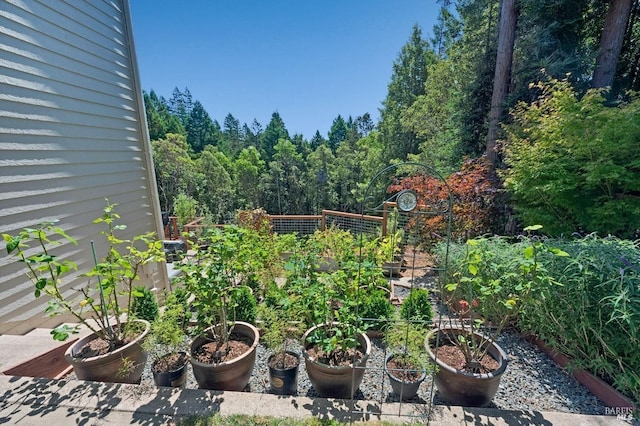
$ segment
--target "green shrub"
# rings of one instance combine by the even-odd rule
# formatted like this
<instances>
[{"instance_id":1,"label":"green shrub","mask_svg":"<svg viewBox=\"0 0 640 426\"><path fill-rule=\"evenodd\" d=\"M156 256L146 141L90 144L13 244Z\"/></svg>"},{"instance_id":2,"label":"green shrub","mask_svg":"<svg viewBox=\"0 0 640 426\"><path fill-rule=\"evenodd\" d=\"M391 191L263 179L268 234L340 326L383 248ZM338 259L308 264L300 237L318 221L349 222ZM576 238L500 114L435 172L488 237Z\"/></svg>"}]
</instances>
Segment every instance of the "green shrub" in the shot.
<instances>
[{"instance_id":1,"label":"green shrub","mask_svg":"<svg viewBox=\"0 0 640 426\"><path fill-rule=\"evenodd\" d=\"M566 234L581 230L630 238L640 225L640 197L636 196L640 184L638 139L640 140L640 99L637 94L632 95L630 101L612 107L607 105L605 98L599 90L591 90L581 97L574 91L569 82L552 79L535 87L544 94L532 105L521 103L513 110L514 123L506 127L508 137L504 151L504 160L508 166L503 173L505 185L515 202L516 210L523 222L541 224L553 235Z\"/></svg>"},{"instance_id":2,"label":"green shrub","mask_svg":"<svg viewBox=\"0 0 640 426\"><path fill-rule=\"evenodd\" d=\"M255 324L257 315L257 303L252 291L248 286L240 286L232 292L232 303L233 315L232 319L236 321L243 321L251 324Z\"/></svg>"},{"instance_id":3,"label":"green shrub","mask_svg":"<svg viewBox=\"0 0 640 426\"><path fill-rule=\"evenodd\" d=\"M401 318L404 320L419 321L430 322L433 317L433 308L432 308L428 290L420 288L413 288L408 296L402 303L400 311Z\"/></svg>"},{"instance_id":4,"label":"green shrub","mask_svg":"<svg viewBox=\"0 0 640 426\"><path fill-rule=\"evenodd\" d=\"M393 315L395 310L389 299L389 293L383 289L375 288L365 295L359 307L359 313L360 317L365 318L364 326L376 330L382 330Z\"/></svg>"},{"instance_id":5,"label":"green shrub","mask_svg":"<svg viewBox=\"0 0 640 426\"><path fill-rule=\"evenodd\" d=\"M132 306L132 312L134 317L146 320L152 322L158 317L158 304L152 292L144 286L136 286L133 291L134 300Z\"/></svg>"},{"instance_id":6,"label":"green shrub","mask_svg":"<svg viewBox=\"0 0 640 426\"><path fill-rule=\"evenodd\" d=\"M604 238L591 235L577 240L559 239L549 243L569 253L571 257L543 259L550 274L563 284L550 290L546 297L527 307L519 321L522 330L535 334L550 345L571 357L575 366L593 372L636 401L640 401L640 290L640 243L611 237Z\"/></svg>"}]
</instances>

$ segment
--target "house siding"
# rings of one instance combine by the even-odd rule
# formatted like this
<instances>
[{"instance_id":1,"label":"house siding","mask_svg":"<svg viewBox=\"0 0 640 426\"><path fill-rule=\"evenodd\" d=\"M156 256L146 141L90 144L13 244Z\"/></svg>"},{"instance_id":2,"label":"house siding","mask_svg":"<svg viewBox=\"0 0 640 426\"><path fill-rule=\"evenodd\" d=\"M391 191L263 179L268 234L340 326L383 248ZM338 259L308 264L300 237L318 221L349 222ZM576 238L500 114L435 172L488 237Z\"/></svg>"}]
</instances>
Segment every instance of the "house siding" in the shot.
<instances>
[{"instance_id":1,"label":"house siding","mask_svg":"<svg viewBox=\"0 0 640 426\"><path fill-rule=\"evenodd\" d=\"M89 242L95 240L98 257L108 248L100 235L101 228L91 222L101 215L106 199L117 204L116 210L127 227L121 236L128 237L150 231L162 232L157 193L131 31L128 2L124 0L65 0L47 1L25 0L0 0L0 233L16 234L22 228L53 220L78 241L78 245L64 244L55 248L55 255L77 262L79 272L68 275L61 288L65 294L72 295L88 281L80 275L93 265ZM42 314L47 303L46 297L33 298L33 286L26 277L23 265L8 256L3 245L0 255L0 333L22 333L38 326L53 326L70 319L64 316L50 319ZM163 289L168 283L165 266L154 265L144 270L142 284Z\"/></svg>"}]
</instances>

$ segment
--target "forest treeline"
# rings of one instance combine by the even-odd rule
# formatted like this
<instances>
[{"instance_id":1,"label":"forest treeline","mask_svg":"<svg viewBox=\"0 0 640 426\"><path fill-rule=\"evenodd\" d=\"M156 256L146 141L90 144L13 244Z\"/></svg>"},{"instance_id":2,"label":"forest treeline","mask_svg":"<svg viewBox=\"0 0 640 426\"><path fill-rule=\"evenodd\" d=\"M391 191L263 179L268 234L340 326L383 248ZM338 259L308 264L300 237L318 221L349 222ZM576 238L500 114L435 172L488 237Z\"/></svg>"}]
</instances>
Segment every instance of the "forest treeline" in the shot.
<instances>
[{"instance_id":1,"label":"forest treeline","mask_svg":"<svg viewBox=\"0 0 640 426\"><path fill-rule=\"evenodd\" d=\"M638 0L440 0L439 17L429 37L416 25L392 65L387 94L381 103L379 120L374 123L368 111L355 111L351 117L336 116L327 135L289 134L284 118L274 111L268 123L241 123L230 112L221 122L212 117L188 89L175 89L168 99L150 90L144 97L162 210L174 212L176 199L196 201L199 213L218 223L233 221L236 210L262 207L270 214L312 214L324 209L357 212L363 189L377 172L389 164L410 160L431 166L446 176L459 171L466 159L483 157L488 160L488 176L507 208L500 209L501 215L515 212L521 221L540 223L554 232L595 231L631 236L640 222L640 104L634 92L640 89L640 5Z\"/></svg>"}]
</instances>

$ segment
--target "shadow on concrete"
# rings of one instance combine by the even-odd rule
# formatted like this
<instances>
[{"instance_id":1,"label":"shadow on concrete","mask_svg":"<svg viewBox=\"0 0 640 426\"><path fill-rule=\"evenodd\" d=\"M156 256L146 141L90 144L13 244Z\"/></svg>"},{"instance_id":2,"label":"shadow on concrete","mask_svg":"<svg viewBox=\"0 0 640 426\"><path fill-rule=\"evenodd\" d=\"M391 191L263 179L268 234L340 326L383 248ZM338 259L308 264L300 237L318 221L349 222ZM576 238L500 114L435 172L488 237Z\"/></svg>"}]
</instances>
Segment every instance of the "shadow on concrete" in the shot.
<instances>
[{"instance_id":1,"label":"shadow on concrete","mask_svg":"<svg viewBox=\"0 0 640 426\"><path fill-rule=\"evenodd\" d=\"M4 391L0 398L0 423L14 424L23 417L42 418L42 423L47 422L46 416L56 412L60 416L60 406L67 407L64 416L73 419L73 423L80 425L90 424L106 416L110 410L115 409L123 401L118 396L118 389L120 385L88 382L79 382L71 387L66 380L35 378L28 378L15 376L8 379L13 387ZM92 409L82 409L85 405L90 405ZM95 401L91 405L89 401Z\"/></svg>"},{"instance_id":2,"label":"shadow on concrete","mask_svg":"<svg viewBox=\"0 0 640 426\"><path fill-rule=\"evenodd\" d=\"M185 418L196 414L200 416L208 416L220 411L220 407L224 400L222 391L211 391L195 389L156 388L155 395L149 397L150 392L144 392L143 397L139 399L133 410L132 420L132 424L146 425L157 424L161 418ZM133 392L137 391L133 388Z\"/></svg>"}]
</instances>

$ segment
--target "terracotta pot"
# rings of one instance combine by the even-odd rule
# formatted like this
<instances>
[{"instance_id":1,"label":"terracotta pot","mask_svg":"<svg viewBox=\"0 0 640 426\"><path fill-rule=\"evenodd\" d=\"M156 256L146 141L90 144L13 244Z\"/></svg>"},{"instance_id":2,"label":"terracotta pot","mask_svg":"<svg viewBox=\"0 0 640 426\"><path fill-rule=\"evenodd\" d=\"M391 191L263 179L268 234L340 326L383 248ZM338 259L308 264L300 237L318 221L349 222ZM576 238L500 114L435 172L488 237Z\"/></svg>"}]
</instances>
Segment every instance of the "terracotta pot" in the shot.
<instances>
[{"instance_id":1,"label":"terracotta pot","mask_svg":"<svg viewBox=\"0 0 640 426\"><path fill-rule=\"evenodd\" d=\"M352 398L354 393L358 388L363 378L367 361L371 351L371 343L368 337L363 332L357 336L363 355L362 359L355 365L343 366L330 366L312 359L306 350L309 346L308 344L303 351L303 355L307 372L312 385L316 392L321 397ZM318 325L311 328L304 333L302 341L306 342L308 336L321 325Z\"/></svg>"},{"instance_id":2,"label":"terracotta pot","mask_svg":"<svg viewBox=\"0 0 640 426\"><path fill-rule=\"evenodd\" d=\"M157 361L152 364L151 370L153 375L154 381L157 386L174 387L182 387L185 385L187 377L187 371L188 359L187 357L184 364L176 369L169 371L157 371L154 367ZM180 354L183 354L188 357L186 352L180 352Z\"/></svg>"},{"instance_id":3,"label":"terracotta pot","mask_svg":"<svg viewBox=\"0 0 640 426\"><path fill-rule=\"evenodd\" d=\"M75 356L85 344L98 337L94 333L80 340L65 351L65 358L72 367L77 378L81 380L122 383L139 383L143 371L147 360L147 352L143 350L141 344L149 332L150 328L150 322L143 320L134 320L145 325L145 329L136 339L124 346L106 354L93 357L83 358L78 358ZM133 367L129 369L125 369L125 363L132 363ZM123 370L127 373L122 374Z\"/></svg>"},{"instance_id":4,"label":"terracotta pot","mask_svg":"<svg viewBox=\"0 0 640 426\"><path fill-rule=\"evenodd\" d=\"M495 342L490 342L488 352L498 363L499 367L493 372L484 374L473 374L458 370L446 364L436 357L432 347L435 343L438 331L440 335L440 341L445 340L447 335L454 339L466 331L460 328L445 328L438 330L434 330L427 334L425 341L425 346L432 360L437 365L438 370L434 377L435 383L442 398L449 403L453 405L482 407L487 405L495 395L499 387L500 379L507 366L507 358L505 353ZM480 338L480 334L474 333Z\"/></svg>"},{"instance_id":5,"label":"terracotta pot","mask_svg":"<svg viewBox=\"0 0 640 426\"><path fill-rule=\"evenodd\" d=\"M211 364L203 363L194 359L193 354L196 349L202 345L211 341L204 337L200 336L193 340L190 347L191 357L190 361L192 366L194 375L200 388L216 390L242 391L249 382L255 363L256 355L256 351L259 341L259 333L256 327L248 323L238 321L234 323L234 332L238 333L249 338L253 343L248 351L236 358L216 364Z\"/></svg>"},{"instance_id":6,"label":"terracotta pot","mask_svg":"<svg viewBox=\"0 0 640 426\"><path fill-rule=\"evenodd\" d=\"M384 369L388 376L393 390L396 394L400 396L402 400L409 400L415 397L421 384L426 379L426 372L423 370L421 375L418 380L411 382L401 380L394 376L392 371L389 370L387 364L393 358L395 354L391 353L385 359Z\"/></svg>"},{"instance_id":7,"label":"terracotta pot","mask_svg":"<svg viewBox=\"0 0 640 426\"><path fill-rule=\"evenodd\" d=\"M290 355L295 356L298 360L298 366L283 369L271 367L270 363L275 354L270 356L268 360L269 377L271 392L278 395L294 395L297 391L297 380L300 361L300 355L291 351L285 351Z\"/></svg>"}]
</instances>

